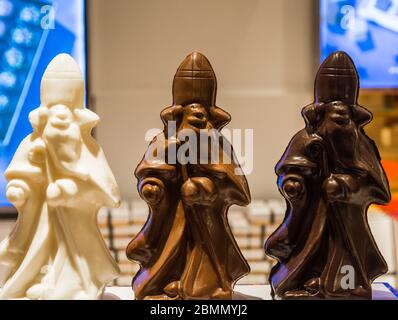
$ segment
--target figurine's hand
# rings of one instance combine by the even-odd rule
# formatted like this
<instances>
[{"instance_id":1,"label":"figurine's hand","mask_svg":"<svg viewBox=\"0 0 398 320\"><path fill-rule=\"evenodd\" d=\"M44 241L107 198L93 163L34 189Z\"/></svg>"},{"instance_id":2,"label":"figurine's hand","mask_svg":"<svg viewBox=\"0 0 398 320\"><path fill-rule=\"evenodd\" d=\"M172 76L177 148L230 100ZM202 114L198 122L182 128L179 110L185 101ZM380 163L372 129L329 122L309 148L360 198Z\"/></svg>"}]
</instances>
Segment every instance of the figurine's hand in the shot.
<instances>
[{"instance_id":1,"label":"figurine's hand","mask_svg":"<svg viewBox=\"0 0 398 320\"><path fill-rule=\"evenodd\" d=\"M139 192L142 198L150 205L156 205L163 199L164 195L164 190L165 188L163 183L160 179L154 178L147 178L142 181L138 186Z\"/></svg>"},{"instance_id":2,"label":"figurine's hand","mask_svg":"<svg viewBox=\"0 0 398 320\"><path fill-rule=\"evenodd\" d=\"M28 184L21 180L11 180L7 185L6 191L6 195L9 201L17 208L21 207L25 204L28 197L30 193L30 189L28 185Z\"/></svg>"},{"instance_id":3,"label":"figurine's hand","mask_svg":"<svg viewBox=\"0 0 398 320\"><path fill-rule=\"evenodd\" d=\"M53 206L57 206L66 205L70 198L76 196L78 192L78 188L75 182L71 179L58 179L54 183L50 183L47 189L47 200L49 205Z\"/></svg>"},{"instance_id":4,"label":"figurine's hand","mask_svg":"<svg viewBox=\"0 0 398 320\"><path fill-rule=\"evenodd\" d=\"M191 205L196 203L200 204L204 203L205 204L209 204L215 200L217 196L216 189L214 184L209 178L203 177L194 177L189 179L182 185L181 192L183 200L186 204Z\"/></svg>"},{"instance_id":5,"label":"figurine's hand","mask_svg":"<svg viewBox=\"0 0 398 320\"><path fill-rule=\"evenodd\" d=\"M288 200L293 201L297 199L301 198L305 191L305 183L304 179L300 175L294 174L288 174L281 179L283 179L281 185L281 190L283 194Z\"/></svg>"},{"instance_id":6,"label":"figurine's hand","mask_svg":"<svg viewBox=\"0 0 398 320\"><path fill-rule=\"evenodd\" d=\"M41 139L36 139L33 143L28 155L29 160L33 163L36 164L40 164L44 162L46 157L46 146L43 140Z\"/></svg>"}]
</instances>

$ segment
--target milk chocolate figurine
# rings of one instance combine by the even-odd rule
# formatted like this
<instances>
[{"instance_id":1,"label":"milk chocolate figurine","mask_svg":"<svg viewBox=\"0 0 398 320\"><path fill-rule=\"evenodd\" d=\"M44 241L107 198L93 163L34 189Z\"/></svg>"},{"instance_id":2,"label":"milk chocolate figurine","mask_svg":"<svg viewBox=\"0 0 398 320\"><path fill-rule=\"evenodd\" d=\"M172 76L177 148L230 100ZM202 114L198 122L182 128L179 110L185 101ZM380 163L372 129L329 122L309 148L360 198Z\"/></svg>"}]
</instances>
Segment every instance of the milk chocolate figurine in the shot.
<instances>
[{"instance_id":1,"label":"milk chocolate figurine","mask_svg":"<svg viewBox=\"0 0 398 320\"><path fill-rule=\"evenodd\" d=\"M273 297L277 299L302 298L355 299L368 299L372 297L371 285L373 280L387 271L387 266L372 236L367 219L367 209L371 203L387 204L391 198L387 179L380 162L380 158L376 145L365 133L363 127L372 120L372 113L357 104L359 81L356 69L350 57L345 52L335 52L328 57L319 69L315 83L315 102L303 108L302 113L306 126L294 136L276 167L279 188L287 203L287 212L283 222L267 241L265 245L266 253L276 259L277 263L271 271L270 280Z\"/></svg>"},{"instance_id":2,"label":"milk chocolate figurine","mask_svg":"<svg viewBox=\"0 0 398 320\"><path fill-rule=\"evenodd\" d=\"M225 152L224 148L214 149L210 143L206 145L198 136L215 137L225 144L227 143L219 131L230 121L230 115L215 105L216 93L216 77L208 60L201 53L193 53L186 57L178 69L173 81L173 105L163 110L160 116L165 126L163 133L155 137L143 159L136 169L135 174L138 180L138 191L149 207L149 217L144 227L128 246L127 256L140 264L141 268L133 280L132 286L137 299L231 299L234 283L249 272L249 267L238 247L229 226L227 218L228 208L234 204L243 206L250 202L250 195L246 179L232 153ZM178 155L190 143L192 147L200 146L197 155L186 164L172 157L176 150ZM193 132L199 144L190 137L188 142L181 137L183 132L188 134ZM152 154L166 154L164 160L152 159ZM218 162L205 161L212 154L220 157ZM171 134L170 128L175 125L177 134Z\"/></svg>"},{"instance_id":3,"label":"milk chocolate figurine","mask_svg":"<svg viewBox=\"0 0 398 320\"><path fill-rule=\"evenodd\" d=\"M41 83L41 106L30 113L29 119L34 131L23 140L5 174L8 181L6 195L19 211L17 223L13 231L0 245L0 263L8 265L8 275L0 290L0 299L96 299L101 297L105 286L119 275L119 270L117 265L111 256L97 226L96 215L101 206L117 206L119 202L119 192L113 175L108 165L103 152L91 135L91 131L99 121L98 115L89 110L83 108L84 82L78 66L69 55L61 54L51 61L46 70Z\"/></svg>"}]
</instances>

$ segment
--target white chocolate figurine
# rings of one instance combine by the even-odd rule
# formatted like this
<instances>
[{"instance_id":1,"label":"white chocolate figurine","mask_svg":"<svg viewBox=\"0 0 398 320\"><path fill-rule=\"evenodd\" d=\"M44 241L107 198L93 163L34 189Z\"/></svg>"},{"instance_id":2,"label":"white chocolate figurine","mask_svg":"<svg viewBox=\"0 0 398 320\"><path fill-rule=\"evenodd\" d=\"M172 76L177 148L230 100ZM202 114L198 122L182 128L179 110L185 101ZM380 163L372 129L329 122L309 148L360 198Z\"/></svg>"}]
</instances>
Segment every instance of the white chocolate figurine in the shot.
<instances>
[{"instance_id":1,"label":"white chocolate figurine","mask_svg":"<svg viewBox=\"0 0 398 320\"><path fill-rule=\"evenodd\" d=\"M119 272L118 267L108 250L97 225L97 213L101 206L116 207L120 202L119 191L114 177L108 165L103 152L91 135L91 131L99 121L99 117L90 110L83 108L84 98L84 81L77 63L68 54L60 54L52 60L46 70L41 83L41 106L30 113L29 119L34 131L22 141L11 163L5 173L7 181L7 197L19 211L17 223L13 231L0 245L0 263L8 266L8 273L0 291L0 299L101 299L106 284L117 278Z\"/></svg>"}]
</instances>

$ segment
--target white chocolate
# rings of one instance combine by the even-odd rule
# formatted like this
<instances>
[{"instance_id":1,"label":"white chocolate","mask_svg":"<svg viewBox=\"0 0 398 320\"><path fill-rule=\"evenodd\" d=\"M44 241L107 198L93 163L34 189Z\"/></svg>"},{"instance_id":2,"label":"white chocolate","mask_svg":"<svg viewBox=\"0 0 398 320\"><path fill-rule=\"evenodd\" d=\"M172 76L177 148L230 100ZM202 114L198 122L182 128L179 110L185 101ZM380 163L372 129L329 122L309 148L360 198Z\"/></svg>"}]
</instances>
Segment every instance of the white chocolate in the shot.
<instances>
[{"instance_id":1,"label":"white chocolate","mask_svg":"<svg viewBox=\"0 0 398 320\"><path fill-rule=\"evenodd\" d=\"M116 207L120 202L119 190L102 150L91 136L91 131L99 121L98 115L83 107L84 81L78 66L70 55L62 54L53 59L46 70L41 83L41 106L30 113L29 118L34 131L22 141L5 174L8 181L6 193L8 198L18 210L19 214L15 228L7 238L0 243L0 262L8 267L8 274L0 290L0 299L98 299L102 297L105 286L119 275L119 268L109 252L100 232L96 220L99 208L103 206Z\"/></svg>"}]
</instances>

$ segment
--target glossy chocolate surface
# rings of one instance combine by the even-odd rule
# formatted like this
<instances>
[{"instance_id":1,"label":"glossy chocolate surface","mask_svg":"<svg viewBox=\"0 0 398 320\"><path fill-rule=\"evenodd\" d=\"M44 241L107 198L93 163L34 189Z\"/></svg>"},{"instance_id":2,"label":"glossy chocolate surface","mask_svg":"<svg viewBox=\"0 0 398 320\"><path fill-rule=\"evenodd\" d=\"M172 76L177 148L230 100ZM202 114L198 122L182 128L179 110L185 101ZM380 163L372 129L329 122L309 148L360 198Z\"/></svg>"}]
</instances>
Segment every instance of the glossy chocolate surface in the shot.
<instances>
[{"instance_id":1,"label":"glossy chocolate surface","mask_svg":"<svg viewBox=\"0 0 398 320\"><path fill-rule=\"evenodd\" d=\"M359 81L356 69L350 57L345 52L335 52L328 57L319 69L315 82L315 102L303 108L302 113L306 126L293 137L276 168L279 190L286 200L287 209L284 221L270 237L265 244L265 252L278 261L272 269L270 276L273 298L278 299L301 298L320 298L339 299L344 298L371 299L371 284L375 278L387 272L387 266L375 242L367 221L367 209L371 203L384 204L390 202L390 192L388 182L380 161L379 153L375 144L365 133L363 127L372 120L372 113L357 104Z\"/></svg>"},{"instance_id":2,"label":"glossy chocolate surface","mask_svg":"<svg viewBox=\"0 0 398 320\"><path fill-rule=\"evenodd\" d=\"M192 53L183 60L173 80L173 105L162 110L161 117L165 127L163 132L153 139L146 154L136 168L135 175L138 180L138 192L149 208L149 217L143 228L127 247L127 257L140 263L140 270L133 280L132 286L137 299L231 299L234 283L249 272L249 267L242 255L233 236L227 220L228 208L234 204L243 206L250 202L250 195L246 179L243 174L235 174L241 168L235 160L204 164L200 161L183 164L166 159L153 161L151 154L167 153L170 148L180 149L192 140L182 142L168 131L174 120L177 133L190 128L198 136L200 128L206 134L217 132L217 139L225 143L219 131L230 121L230 115L215 105L217 83L214 72L207 58L199 53ZM205 145L199 142L200 153L208 158L214 150L211 144ZM217 151L221 159L228 160L221 149Z\"/></svg>"}]
</instances>

